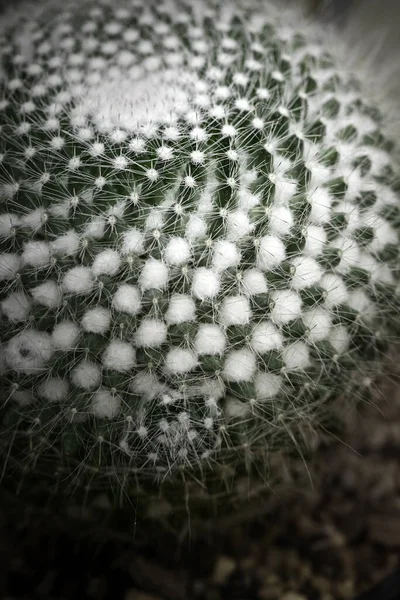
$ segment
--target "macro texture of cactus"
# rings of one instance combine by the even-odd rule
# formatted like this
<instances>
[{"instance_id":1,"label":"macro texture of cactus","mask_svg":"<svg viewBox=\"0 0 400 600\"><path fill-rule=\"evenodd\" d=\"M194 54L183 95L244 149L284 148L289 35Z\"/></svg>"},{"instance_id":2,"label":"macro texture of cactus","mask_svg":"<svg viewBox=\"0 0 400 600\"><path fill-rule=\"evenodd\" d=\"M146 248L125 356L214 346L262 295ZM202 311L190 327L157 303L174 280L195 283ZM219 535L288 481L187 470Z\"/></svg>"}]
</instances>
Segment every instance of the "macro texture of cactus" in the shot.
<instances>
[{"instance_id":1,"label":"macro texture of cactus","mask_svg":"<svg viewBox=\"0 0 400 600\"><path fill-rule=\"evenodd\" d=\"M0 301L1 449L3 476L17 485L34 485L87 495L105 493L109 500L161 495L171 502L177 489L183 498L193 486L212 499L232 493L240 478L254 475L271 485L271 458L281 451L302 456L320 430L332 426L332 404L340 395L347 394L349 406L366 397L395 329L398 310L399 203L394 145L386 136L385 112L368 99L362 73L352 74L341 54L324 42L324 33L304 20L298 10L268 1L181 0L80 3L71 1L43 3L2 27L0 41Z\"/></svg>"}]
</instances>

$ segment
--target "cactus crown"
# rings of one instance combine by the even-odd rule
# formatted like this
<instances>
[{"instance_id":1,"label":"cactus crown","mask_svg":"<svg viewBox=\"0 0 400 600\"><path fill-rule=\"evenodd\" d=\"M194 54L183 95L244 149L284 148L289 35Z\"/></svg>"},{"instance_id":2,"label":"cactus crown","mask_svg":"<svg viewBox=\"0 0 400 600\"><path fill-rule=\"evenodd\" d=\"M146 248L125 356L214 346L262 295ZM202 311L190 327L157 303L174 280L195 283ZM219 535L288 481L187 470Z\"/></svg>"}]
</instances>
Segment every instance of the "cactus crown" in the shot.
<instances>
[{"instance_id":1,"label":"cactus crown","mask_svg":"<svg viewBox=\"0 0 400 600\"><path fill-rule=\"evenodd\" d=\"M217 494L230 486L235 471L249 472L254 464L266 479L270 455L285 448L303 449L321 424L329 422L331 401L345 390L355 399L390 338L398 302L396 275L398 248L399 202L395 187L393 145L382 133L383 115L364 98L362 82L345 70L314 29L303 24L296 10L283 11L271 2L204 2L134 0L128 3L105 2L78 8L72 4L53 15L50 8L30 23L19 23L2 34L0 94L0 314L3 451L8 471L22 466L26 476L34 467L60 484L114 492L120 484L129 495L165 481L201 481L200 486Z\"/></svg>"}]
</instances>

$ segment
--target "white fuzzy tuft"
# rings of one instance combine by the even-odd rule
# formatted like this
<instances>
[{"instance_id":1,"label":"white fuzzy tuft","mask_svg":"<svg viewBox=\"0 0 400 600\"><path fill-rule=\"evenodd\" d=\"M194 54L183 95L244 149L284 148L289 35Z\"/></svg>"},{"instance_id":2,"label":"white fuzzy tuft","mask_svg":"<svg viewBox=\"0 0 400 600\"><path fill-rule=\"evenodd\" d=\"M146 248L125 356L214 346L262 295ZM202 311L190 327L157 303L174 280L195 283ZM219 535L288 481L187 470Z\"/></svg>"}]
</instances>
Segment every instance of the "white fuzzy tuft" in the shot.
<instances>
[{"instance_id":1,"label":"white fuzzy tuft","mask_svg":"<svg viewBox=\"0 0 400 600\"><path fill-rule=\"evenodd\" d=\"M251 381L257 366L256 361L256 356L249 349L243 348L243 349L231 351L227 356L224 364L223 377L229 381L242 382Z\"/></svg>"},{"instance_id":2,"label":"white fuzzy tuft","mask_svg":"<svg viewBox=\"0 0 400 600\"><path fill-rule=\"evenodd\" d=\"M219 313L219 319L222 324L226 326L233 325L238 325L249 324L252 314L249 302L246 296L235 295L237 296L229 296L224 298Z\"/></svg>"},{"instance_id":3,"label":"white fuzzy tuft","mask_svg":"<svg viewBox=\"0 0 400 600\"><path fill-rule=\"evenodd\" d=\"M66 272L62 284L64 292L80 295L87 295L91 293L94 287L94 283L91 270L89 267L77 266Z\"/></svg>"},{"instance_id":4,"label":"white fuzzy tuft","mask_svg":"<svg viewBox=\"0 0 400 600\"><path fill-rule=\"evenodd\" d=\"M201 195L198 201L197 209L199 215L209 218L210 215L214 209L214 206L212 196L212 192L213 186L209 184L205 189Z\"/></svg>"},{"instance_id":5,"label":"white fuzzy tuft","mask_svg":"<svg viewBox=\"0 0 400 600\"><path fill-rule=\"evenodd\" d=\"M165 360L165 368L167 372L173 374L181 374L189 372L196 368L198 361L196 354L192 351L187 349L181 348L172 348L167 354Z\"/></svg>"},{"instance_id":6,"label":"white fuzzy tuft","mask_svg":"<svg viewBox=\"0 0 400 600\"><path fill-rule=\"evenodd\" d=\"M122 244L121 251L124 256L130 253L141 254L144 250L144 242L145 236L141 231L136 228L131 228L124 232L122 238Z\"/></svg>"},{"instance_id":7,"label":"white fuzzy tuft","mask_svg":"<svg viewBox=\"0 0 400 600\"><path fill-rule=\"evenodd\" d=\"M91 407L91 411L94 416L99 418L112 419L118 416L121 406L121 397L116 394L112 394L107 388L101 388L95 392L92 399Z\"/></svg>"},{"instance_id":8,"label":"white fuzzy tuft","mask_svg":"<svg viewBox=\"0 0 400 600\"><path fill-rule=\"evenodd\" d=\"M76 254L79 248L80 239L78 234L73 230L71 230L66 233L58 237L50 243L50 250L54 255L59 256L68 256Z\"/></svg>"},{"instance_id":9,"label":"white fuzzy tuft","mask_svg":"<svg viewBox=\"0 0 400 600\"><path fill-rule=\"evenodd\" d=\"M370 275L372 283L381 280L382 274L385 269L385 265L383 265L376 260L369 254L366 252L360 252L359 263L359 267L365 270Z\"/></svg>"},{"instance_id":10,"label":"white fuzzy tuft","mask_svg":"<svg viewBox=\"0 0 400 600\"><path fill-rule=\"evenodd\" d=\"M118 170L123 170L127 168L129 162L127 158L122 155L115 157L112 162L114 168Z\"/></svg>"},{"instance_id":11,"label":"white fuzzy tuft","mask_svg":"<svg viewBox=\"0 0 400 600\"><path fill-rule=\"evenodd\" d=\"M74 347L79 336L79 328L76 324L71 321L62 321L55 326L52 333L52 339L54 346L55 350L70 350Z\"/></svg>"},{"instance_id":12,"label":"white fuzzy tuft","mask_svg":"<svg viewBox=\"0 0 400 600\"><path fill-rule=\"evenodd\" d=\"M353 202L347 202L343 201L338 204L335 203L333 210L334 214L340 213L344 214L346 219L346 232L350 233L354 232L361 225L360 214L358 207L354 206ZM363 215L363 220L364 224L368 224L365 219L365 215Z\"/></svg>"},{"instance_id":13,"label":"white fuzzy tuft","mask_svg":"<svg viewBox=\"0 0 400 600\"><path fill-rule=\"evenodd\" d=\"M271 209L269 216L269 228L272 234L279 236L284 236L290 233L290 231L293 225L293 217L291 211L287 208L283 206L278 206Z\"/></svg>"},{"instance_id":14,"label":"white fuzzy tuft","mask_svg":"<svg viewBox=\"0 0 400 600\"><path fill-rule=\"evenodd\" d=\"M311 207L310 215L309 216L310 222L316 225L321 225L328 222L330 218L332 199L327 190L321 187L319 187L313 191L309 198L309 200Z\"/></svg>"},{"instance_id":15,"label":"white fuzzy tuft","mask_svg":"<svg viewBox=\"0 0 400 600\"><path fill-rule=\"evenodd\" d=\"M44 267L48 265L50 261L50 251L49 246L46 242L38 241L33 241L25 244L24 249L21 256L21 260L23 265L30 266L36 268L40 268Z\"/></svg>"},{"instance_id":16,"label":"white fuzzy tuft","mask_svg":"<svg viewBox=\"0 0 400 600\"><path fill-rule=\"evenodd\" d=\"M313 309L306 311L302 314L302 319L305 326L308 330L307 336L310 341L317 342L326 339L329 333L332 319L328 311L321 308L313 308Z\"/></svg>"},{"instance_id":17,"label":"white fuzzy tuft","mask_svg":"<svg viewBox=\"0 0 400 600\"><path fill-rule=\"evenodd\" d=\"M35 302L48 308L51 309L57 308L61 304L62 300L62 292L60 286L54 281L47 281L35 287L30 291Z\"/></svg>"},{"instance_id":18,"label":"white fuzzy tuft","mask_svg":"<svg viewBox=\"0 0 400 600\"><path fill-rule=\"evenodd\" d=\"M135 344L139 347L159 347L165 342L167 335L167 325L162 321L154 319L144 319L140 324L134 335Z\"/></svg>"},{"instance_id":19,"label":"white fuzzy tuft","mask_svg":"<svg viewBox=\"0 0 400 600\"><path fill-rule=\"evenodd\" d=\"M168 243L164 251L164 257L166 261L169 265L180 265L185 263L189 261L191 256L191 251L189 243L183 238L179 237L172 237Z\"/></svg>"},{"instance_id":20,"label":"white fuzzy tuft","mask_svg":"<svg viewBox=\"0 0 400 600\"><path fill-rule=\"evenodd\" d=\"M276 180L275 183L276 190L275 195L275 202L281 206L285 206L293 196L296 192L296 187L297 183L294 181L286 179L280 174L280 179ZM277 165L277 170L281 168L283 173L286 167L287 161L280 158L281 163Z\"/></svg>"},{"instance_id":21,"label":"white fuzzy tuft","mask_svg":"<svg viewBox=\"0 0 400 600\"><path fill-rule=\"evenodd\" d=\"M152 400L161 394L165 389L165 384L161 383L154 373L146 371L140 371L131 381L130 388L133 393L145 398L149 400Z\"/></svg>"},{"instance_id":22,"label":"white fuzzy tuft","mask_svg":"<svg viewBox=\"0 0 400 600\"><path fill-rule=\"evenodd\" d=\"M256 375L254 384L255 388L256 396L257 400L266 400L275 397L279 392L282 386L282 377L271 373L260 373Z\"/></svg>"},{"instance_id":23,"label":"white fuzzy tuft","mask_svg":"<svg viewBox=\"0 0 400 600\"><path fill-rule=\"evenodd\" d=\"M81 388L87 391L94 390L100 385L102 376L101 369L99 365L93 362L88 360L84 360L75 367L71 372L71 380L74 386Z\"/></svg>"},{"instance_id":24,"label":"white fuzzy tuft","mask_svg":"<svg viewBox=\"0 0 400 600\"><path fill-rule=\"evenodd\" d=\"M103 365L106 369L110 369L119 372L123 372L128 371L134 367L136 363L136 352L132 345L126 342L122 342L114 339L107 347L102 356Z\"/></svg>"},{"instance_id":25,"label":"white fuzzy tuft","mask_svg":"<svg viewBox=\"0 0 400 600\"><path fill-rule=\"evenodd\" d=\"M218 275L210 269L203 267L201 267L195 270L192 283L192 292L195 297L201 300L211 299L218 295L220 288L220 281Z\"/></svg>"},{"instance_id":26,"label":"white fuzzy tuft","mask_svg":"<svg viewBox=\"0 0 400 600\"><path fill-rule=\"evenodd\" d=\"M263 273L257 269L247 269L243 274L242 281L243 287L243 291L250 296L259 294L263 294L267 292L267 283L265 277Z\"/></svg>"},{"instance_id":27,"label":"white fuzzy tuft","mask_svg":"<svg viewBox=\"0 0 400 600\"><path fill-rule=\"evenodd\" d=\"M310 360L309 349L305 343L298 341L285 348L284 349L282 355L283 361L287 369L292 370L302 370L307 368L310 364Z\"/></svg>"},{"instance_id":28,"label":"white fuzzy tuft","mask_svg":"<svg viewBox=\"0 0 400 600\"><path fill-rule=\"evenodd\" d=\"M92 238L97 240L102 238L104 236L106 228L106 224L105 219L101 216L95 216L86 224L83 231L83 235L88 238Z\"/></svg>"},{"instance_id":29,"label":"white fuzzy tuft","mask_svg":"<svg viewBox=\"0 0 400 600\"><path fill-rule=\"evenodd\" d=\"M352 267L359 267L360 261L360 250L358 244L353 240L347 238L343 236L339 236L331 242L330 247L340 250L341 259L339 263L336 267L336 269L339 273L344 274L348 273Z\"/></svg>"},{"instance_id":30,"label":"white fuzzy tuft","mask_svg":"<svg viewBox=\"0 0 400 600\"><path fill-rule=\"evenodd\" d=\"M200 324L194 341L196 352L200 355L211 355L222 354L226 346L227 340L225 333L217 324Z\"/></svg>"},{"instance_id":31,"label":"white fuzzy tuft","mask_svg":"<svg viewBox=\"0 0 400 600\"><path fill-rule=\"evenodd\" d=\"M190 158L192 163L196 165L199 165L204 164L205 158L205 153L197 150L190 152Z\"/></svg>"},{"instance_id":32,"label":"white fuzzy tuft","mask_svg":"<svg viewBox=\"0 0 400 600\"><path fill-rule=\"evenodd\" d=\"M121 259L117 251L108 249L99 253L95 258L92 265L92 270L93 274L97 277L103 275L108 275L112 276L116 274L119 270L121 263Z\"/></svg>"},{"instance_id":33,"label":"white fuzzy tuft","mask_svg":"<svg viewBox=\"0 0 400 600\"><path fill-rule=\"evenodd\" d=\"M139 288L136 286L128 284L122 284L118 289L113 298L112 305L115 310L126 313L133 316L139 313L141 306L141 294Z\"/></svg>"},{"instance_id":34,"label":"white fuzzy tuft","mask_svg":"<svg viewBox=\"0 0 400 600\"><path fill-rule=\"evenodd\" d=\"M363 319L371 319L375 315L376 309L372 302L368 297L364 290L359 288L349 293L347 302L350 307L361 315Z\"/></svg>"},{"instance_id":35,"label":"white fuzzy tuft","mask_svg":"<svg viewBox=\"0 0 400 600\"><path fill-rule=\"evenodd\" d=\"M350 344L350 336L346 328L346 327L338 325L331 328L328 339L338 355L345 353L347 351Z\"/></svg>"},{"instance_id":36,"label":"white fuzzy tuft","mask_svg":"<svg viewBox=\"0 0 400 600\"><path fill-rule=\"evenodd\" d=\"M281 264L286 259L286 253L284 243L277 237L268 235L261 238L257 256L257 267L264 271L269 271Z\"/></svg>"},{"instance_id":37,"label":"white fuzzy tuft","mask_svg":"<svg viewBox=\"0 0 400 600\"><path fill-rule=\"evenodd\" d=\"M166 322L171 325L187 322L195 320L196 314L196 306L194 300L190 296L183 294L172 294L165 316Z\"/></svg>"},{"instance_id":38,"label":"white fuzzy tuft","mask_svg":"<svg viewBox=\"0 0 400 600\"><path fill-rule=\"evenodd\" d=\"M241 257L241 253L233 242L228 241L224 240L219 240L214 244L213 252L212 265L216 271L222 271L231 267L235 267L239 264Z\"/></svg>"},{"instance_id":39,"label":"white fuzzy tuft","mask_svg":"<svg viewBox=\"0 0 400 600\"><path fill-rule=\"evenodd\" d=\"M139 285L142 291L153 289L163 290L168 284L169 274L168 267L161 261L150 257L145 263L139 277Z\"/></svg>"},{"instance_id":40,"label":"white fuzzy tuft","mask_svg":"<svg viewBox=\"0 0 400 600\"><path fill-rule=\"evenodd\" d=\"M229 124L224 124L221 130L222 137L234 137L236 136L238 132L236 128L233 125Z\"/></svg>"},{"instance_id":41,"label":"white fuzzy tuft","mask_svg":"<svg viewBox=\"0 0 400 600\"><path fill-rule=\"evenodd\" d=\"M221 377L216 377L214 378L208 378L204 381L201 382L199 386L197 386L196 395L200 393L206 398L205 405L209 409L210 413L218 413L217 401L223 398L226 392L226 387Z\"/></svg>"},{"instance_id":42,"label":"white fuzzy tuft","mask_svg":"<svg viewBox=\"0 0 400 600\"><path fill-rule=\"evenodd\" d=\"M247 211L251 209L260 203L260 199L258 195L252 194L249 190L245 189L239 189L238 196L238 208L243 211Z\"/></svg>"},{"instance_id":43,"label":"white fuzzy tuft","mask_svg":"<svg viewBox=\"0 0 400 600\"><path fill-rule=\"evenodd\" d=\"M291 281L292 287L296 290L303 290L317 283L320 279L322 275L322 270L318 263L310 257L300 257L302 256L292 259L291 263L295 270Z\"/></svg>"},{"instance_id":44,"label":"white fuzzy tuft","mask_svg":"<svg viewBox=\"0 0 400 600\"><path fill-rule=\"evenodd\" d=\"M101 156L104 152L105 151L105 147L103 143L99 142L95 143L93 143L90 148L90 154L95 157Z\"/></svg>"},{"instance_id":45,"label":"white fuzzy tuft","mask_svg":"<svg viewBox=\"0 0 400 600\"><path fill-rule=\"evenodd\" d=\"M5 239L11 236L13 228L19 224L19 218L17 215L10 213L4 213L0 215L0 238Z\"/></svg>"},{"instance_id":46,"label":"white fuzzy tuft","mask_svg":"<svg viewBox=\"0 0 400 600\"><path fill-rule=\"evenodd\" d=\"M371 211L369 212L373 214L363 215L365 224L369 225L373 228L374 234L373 239L368 246L369 252L378 253L385 248L386 245L398 245L398 232L384 219L378 216Z\"/></svg>"},{"instance_id":47,"label":"white fuzzy tuft","mask_svg":"<svg viewBox=\"0 0 400 600\"><path fill-rule=\"evenodd\" d=\"M69 390L69 385L67 381L58 377L50 377L40 384L37 390L38 395L42 398L50 402L55 402L55 403L64 401L67 398Z\"/></svg>"},{"instance_id":48,"label":"white fuzzy tuft","mask_svg":"<svg viewBox=\"0 0 400 600\"><path fill-rule=\"evenodd\" d=\"M68 219L70 207L70 200L67 199L57 203L49 207L49 212L52 216L57 217L64 219ZM54 249L52 244L60 238L57 238L50 243L50 249L53 254L55 254L57 249L57 244L55 244ZM64 239L64 236L68 236L71 231L74 236L77 234L74 230L71 230L65 234L64 234L59 237ZM79 243L79 237L78 239L78 245Z\"/></svg>"},{"instance_id":49,"label":"white fuzzy tuft","mask_svg":"<svg viewBox=\"0 0 400 600\"><path fill-rule=\"evenodd\" d=\"M174 155L174 151L173 148L166 146L163 145L158 148L157 148L156 152L159 159L164 161L168 161L172 159Z\"/></svg>"},{"instance_id":50,"label":"white fuzzy tuft","mask_svg":"<svg viewBox=\"0 0 400 600\"><path fill-rule=\"evenodd\" d=\"M277 349L281 349L283 345L283 338L281 334L270 321L262 321L253 328L250 344L254 352L261 354Z\"/></svg>"},{"instance_id":51,"label":"white fuzzy tuft","mask_svg":"<svg viewBox=\"0 0 400 600\"><path fill-rule=\"evenodd\" d=\"M45 213L43 208L38 208L33 211L22 216L20 222L22 226L29 228L35 232L41 229L44 221Z\"/></svg>"},{"instance_id":52,"label":"white fuzzy tuft","mask_svg":"<svg viewBox=\"0 0 400 600\"><path fill-rule=\"evenodd\" d=\"M325 301L325 306L328 308L332 308L340 304L346 303L348 295L347 289L342 279L338 275L327 273L322 276L319 285L324 289L326 294Z\"/></svg>"},{"instance_id":53,"label":"white fuzzy tuft","mask_svg":"<svg viewBox=\"0 0 400 600\"><path fill-rule=\"evenodd\" d=\"M321 227L313 225L309 225L305 232L305 236L306 240L304 248L304 253L312 257L319 256L322 252L327 240L327 236L325 230Z\"/></svg>"},{"instance_id":54,"label":"white fuzzy tuft","mask_svg":"<svg viewBox=\"0 0 400 600\"><path fill-rule=\"evenodd\" d=\"M148 215L145 222L145 228L148 232L148 230L158 230L162 229L164 221L164 216L162 210L158 209L152 209Z\"/></svg>"},{"instance_id":55,"label":"white fuzzy tuft","mask_svg":"<svg viewBox=\"0 0 400 600\"><path fill-rule=\"evenodd\" d=\"M91 333L104 334L109 329L111 321L111 314L106 308L100 307L96 307L85 312L81 321L82 328L86 331Z\"/></svg>"},{"instance_id":56,"label":"white fuzzy tuft","mask_svg":"<svg viewBox=\"0 0 400 600\"><path fill-rule=\"evenodd\" d=\"M44 368L54 353L54 349L51 336L47 333L34 330L28 329L12 337L5 347L5 358L7 363L10 368L17 372L27 374L37 374Z\"/></svg>"},{"instance_id":57,"label":"white fuzzy tuft","mask_svg":"<svg viewBox=\"0 0 400 600\"><path fill-rule=\"evenodd\" d=\"M21 260L18 254L11 253L0 253L0 281L6 281L15 278L20 268L21 264Z\"/></svg>"},{"instance_id":58,"label":"white fuzzy tuft","mask_svg":"<svg viewBox=\"0 0 400 600\"><path fill-rule=\"evenodd\" d=\"M286 324L295 319L301 316L302 302L300 297L296 292L289 290L284 290L280 291L271 292L271 299L274 305L271 314L271 318L274 323L279 326Z\"/></svg>"},{"instance_id":59,"label":"white fuzzy tuft","mask_svg":"<svg viewBox=\"0 0 400 600\"><path fill-rule=\"evenodd\" d=\"M35 398L31 391L26 390L22 389L18 389L16 390L12 389L10 393L10 399L21 407L25 407L30 405L35 402Z\"/></svg>"},{"instance_id":60,"label":"white fuzzy tuft","mask_svg":"<svg viewBox=\"0 0 400 600\"><path fill-rule=\"evenodd\" d=\"M237 241L251 234L254 227L246 213L242 211L229 212L226 220L227 234L227 239L232 242Z\"/></svg>"},{"instance_id":61,"label":"white fuzzy tuft","mask_svg":"<svg viewBox=\"0 0 400 600\"><path fill-rule=\"evenodd\" d=\"M229 396L227 396L225 400L224 414L227 419L245 419L249 414L250 410L248 404L236 398Z\"/></svg>"},{"instance_id":62,"label":"white fuzzy tuft","mask_svg":"<svg viewBox=\"0 0 400 600\"><path fill-rule=\"evenodd\" d=\"M137 154L140 154L144 151L146 144L145 140L141 138L133 138L129 143L129 149L133 152Z\"/></svg>"},{"instance_id":63,"label":"white fuzzy tuft","mask_svg":"<svg viewBox=\"0 0 400 600\"><path fill-rule=\"evenodd\" d=\"M7 317L10 322L15 323L25 321L27 320L32 305L32 301L27 295L22 292L12 292L6 299L1 302L1 307L3 314Z\"/></svg>"},{"instance_id":64,"label":"white fuzzy tuft","mask_svg":"<svg viewBox=\"0 0 400 600\"><path fill-rule=\"evenodd\" d=\"M205 220L201 217L193 213L189 218L186 227L185 234L187 238L191 241L193 241L197 239L205 236L207 232L207 224Z\"/></svg>"}]
</instances>

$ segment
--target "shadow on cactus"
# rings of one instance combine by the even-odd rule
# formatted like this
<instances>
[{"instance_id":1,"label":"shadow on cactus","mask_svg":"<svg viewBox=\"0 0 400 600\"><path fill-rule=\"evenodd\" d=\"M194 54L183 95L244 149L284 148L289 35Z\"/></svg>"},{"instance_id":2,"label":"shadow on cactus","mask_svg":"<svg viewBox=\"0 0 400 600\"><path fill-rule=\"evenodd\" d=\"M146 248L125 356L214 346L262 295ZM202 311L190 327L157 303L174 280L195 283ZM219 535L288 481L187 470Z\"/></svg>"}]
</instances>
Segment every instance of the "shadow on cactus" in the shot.
<instances>
[{"instance_id":1,"label":"shadow on cactus","mask_svg":"<svg viewBox=\"0 0 400 600\"><path fill-rule=\"evenodd\" d=\"M298 10L266 2L148 2L84 4L50 2L9 23L1 36L0 141L1 454L3 483L22 493L62 494L88 505L101 499L111 505L137 505L150 512L193 510L208 517L222 508L225 512L253 488L274 487L291 461L306 463L322 432L341 432L334 401L344 393L349 410L367 396L387 348L395 336L399 310L398 265L399 211L393 143L385 137L384 116L364 95L363 82L346 69L340 53L330 49L316 26L305 23Z\"/></svg>"}]
</instances>

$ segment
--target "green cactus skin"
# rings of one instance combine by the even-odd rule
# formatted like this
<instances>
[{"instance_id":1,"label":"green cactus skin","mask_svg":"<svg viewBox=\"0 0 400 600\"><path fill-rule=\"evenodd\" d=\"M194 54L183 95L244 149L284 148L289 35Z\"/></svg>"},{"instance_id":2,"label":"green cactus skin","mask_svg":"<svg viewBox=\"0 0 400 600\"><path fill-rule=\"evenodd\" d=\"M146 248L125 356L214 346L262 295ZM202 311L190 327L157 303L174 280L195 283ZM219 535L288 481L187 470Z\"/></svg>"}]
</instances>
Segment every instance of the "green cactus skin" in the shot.
<instances>
[{"instance_id":1,"label":"green cactus skin","mask_svg":"<svg viewBox=\"0 0 400 600\"><path fill-rule=\"evenodd\" d=\"M346 392L352 405L366 394L395 331L399 300L397 283L399 210L393 143L385 137L385 115L365 98L363 81L347 70L315 26L307 25L297 10L281 8L271 2L140 1L48 4L34 19L30 13L2 31L0 95L0 214L1 450L4 478L15 485L97 498L101 493L114 505L142 498L145 508L157 496L175 508L189 498L206 499L204 513L238 495L244 477L258 477L264 486L273 484L270 468L274 455L305 455L319 430L332 426L334 399Z\"/></svg>"}]
</instances>

